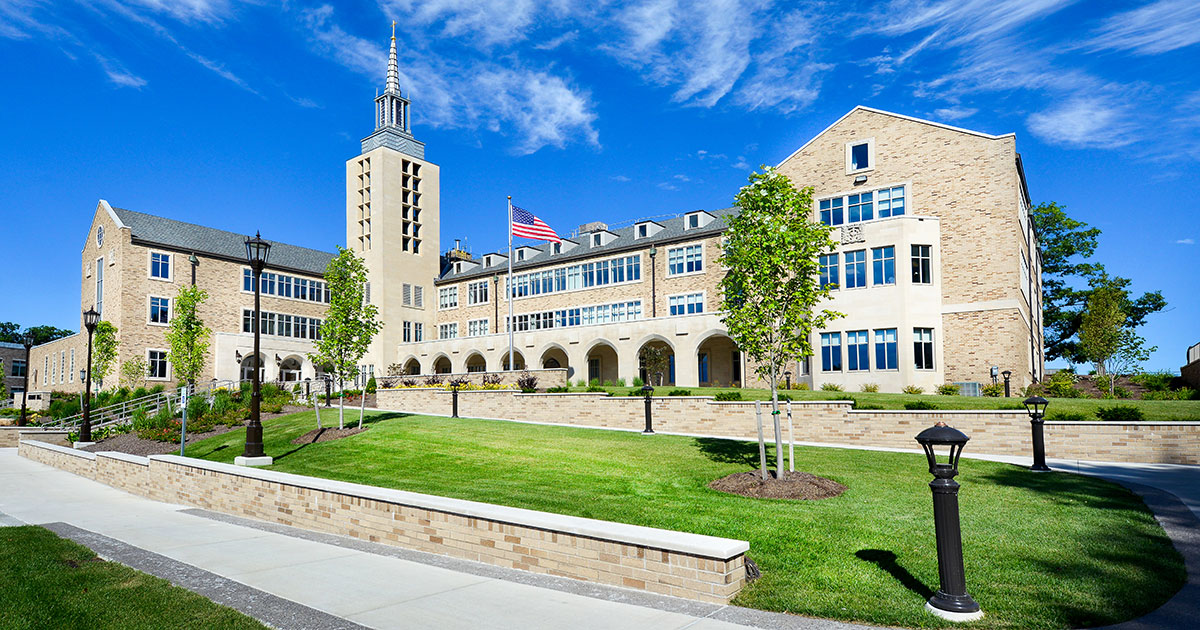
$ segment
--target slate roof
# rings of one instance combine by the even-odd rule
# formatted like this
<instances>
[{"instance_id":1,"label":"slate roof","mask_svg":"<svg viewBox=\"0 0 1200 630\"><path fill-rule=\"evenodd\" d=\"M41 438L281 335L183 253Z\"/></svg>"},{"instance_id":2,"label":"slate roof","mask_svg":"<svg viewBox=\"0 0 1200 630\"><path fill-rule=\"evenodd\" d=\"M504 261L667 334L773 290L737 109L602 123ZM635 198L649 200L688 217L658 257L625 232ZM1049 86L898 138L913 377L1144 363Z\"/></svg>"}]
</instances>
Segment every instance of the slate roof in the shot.
<instances>
[{"instance_id":1,"label":"slate roof","mask_svg":"<svg viewBox=\"0 0 1200 630\"><path fill-rule=\"evenodd\" d=\"M131 229L133 240L142 244L157 245L183 252L194 252L241 262L246 260L245 235L216 229L120 208L113 207L114 212L123 224ZM272 241L268 261L268 268L285 269L323 276L326 266L336 254Z\"/></svg>"},{"instance_id":2,"label":"slate roof","mask_svg":"<svg viewBox=\"0 0 1200 630\"><path fill-rule=\"evenodd\" d=\"M593 247L590 239L583 236L569 239L578 242L576 246L559 254L552 254L550 242L532 246L537 252L527 256L523 261L513 261L513 272L611 254L615 255L623 251L643 249L651 245L660 245L710 236L724 232L728 228L726 219L739 213L738 207L706 211L715 217L707 226L684 230L685 215L691 212L669 219L652 221L664 227L656 234L646 238L634 239L636 226L640 221L628 227L608 230L618 236L605 245ZM471 259L480 266L465 269L460 273L454 273L453 260L444 270L437 283L457 281L469 278L491 276L501 272L507 272L507 262L503 261L490 267L484 267L480 257Z\"/></svg>"}]
</instances>

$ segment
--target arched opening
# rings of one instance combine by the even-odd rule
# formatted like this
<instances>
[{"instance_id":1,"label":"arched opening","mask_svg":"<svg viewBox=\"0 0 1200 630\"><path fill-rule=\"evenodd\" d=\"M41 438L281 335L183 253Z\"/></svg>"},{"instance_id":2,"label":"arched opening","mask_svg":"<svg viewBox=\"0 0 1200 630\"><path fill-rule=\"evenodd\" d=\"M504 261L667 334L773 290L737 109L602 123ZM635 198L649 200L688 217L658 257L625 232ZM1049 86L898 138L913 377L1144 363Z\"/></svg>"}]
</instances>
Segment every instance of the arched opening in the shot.
<instances>
[{"instance_id":1,"label":"arched opening","mask_svg":"<svg viewBox=\"0 0 1200 630\"><path fill-rule=\"evenodd\" d=\"M515 370L526 370L524 358L520 351L514 351L515 355ZM509 370L509 362L508 351L505 349L502 359L502 369L506 371Z\"/></svg>"},{"instance_id":2,"label":"arched opening","mask_svg":"<svg viewBox=\"0 0 1200 630\"><path fill-rule=\"evenodd\" d=\"M588 351L586 358L587 371L586 375L588 383L615 384L618 377L618 361L616 349L606 342L599 342L592 346Z\"/></svg>"},{"instance_id":3,"label":"arched opening","mask_svg":"<svg viewBox=\"0 0 1200 630\"><path fill-rule=\"evenodd\" d=\"M654 386L675 385L675 356L673 347L667 342L661 339L651 339L642 345L638 352L639 368L639 374L643 381Z\"/></svg>"},{"instance_id":4,"label":"arched opening","mask_svg":"<svg viewBox=\"0 0 1200 630\"><path fill-rule=\"evenodd\" d=\"M284 359L280 365L280 380L286 383L301 381L301 372L303 361L300 357L293 355Z\"/></svg>"},{"instance_id":5,"label":"arched opening","mask_svg":"<svg viewBox=\"0 0 1200 630\"><path fill-rule=\"evenodd\" d=\"M255 368L259 368L259 377L260 381L266 381L265 372L261 368L260 363L254 355L247 355L242 360L240 367L240 379L244 381L253 380Z\"/></svg>"},{"instance_id":6,"label":"arched opening","mask_svg":"<svg viewBox=\"0 0 1200 630\"><path fill-rule=\"evenodd\" d=\"M724 334L716 333L704 340L698 347L697 356L698 381L701 386L743 387L742 360L741 353L731 338Z\"/></svg>"},{"instance_id":7,"label":"arched opening","mask_svg":"<svg viewBox=\"0 0 1200 630\"><path fill-rule=\"evenodd\" d=\"M421 372L420 362L415 358L411 358L404 363L402 374L409 375L419 375Z\"/></svg>"},{"instance_id":8,"label":"arched opening","mask_svg":"<svg viewBox=\"0 0 1200 630\"><path fill-rule=\"evenodd\" d=\"M446 355L441 355L433 362L433 372L436 374L449 374L452 370L450 359Z\"/></svg>"},{"instance_id":9,"label":"arched opening","mask_svg":"<svg viewBox=\"0 0 1200 630\"><path fill-rule=\"evenodd\" d=\"M543 352L541 359L542 368L547 369L565 368L568 370L567 375L569 379L572 375L572 370L566 353L561 347L553 346Z\"/></svg>"},{"instance_id":10,"label":"arched opening","mask_svg":"<svg viewBox=\"0 0 1200 630\"><path fill-rule=\"evenodd\" d=\"M466 371L469 373L477 373L486 371L486 360L480 353L476 352L468 356L466 363Z\"/></svg>"}]
</instances>

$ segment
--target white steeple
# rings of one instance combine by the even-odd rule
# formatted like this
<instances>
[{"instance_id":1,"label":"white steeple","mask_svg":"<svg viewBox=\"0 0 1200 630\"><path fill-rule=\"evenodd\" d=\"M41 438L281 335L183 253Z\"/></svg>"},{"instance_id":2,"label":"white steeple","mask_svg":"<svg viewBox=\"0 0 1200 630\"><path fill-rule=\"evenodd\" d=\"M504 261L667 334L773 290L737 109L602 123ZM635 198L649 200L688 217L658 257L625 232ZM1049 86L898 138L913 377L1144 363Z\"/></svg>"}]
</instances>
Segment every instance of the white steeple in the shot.
<instances>
[{"instance_id":1,"label":"white steeple","mask_svg":"<svg viewBox=\"0 0 1200 630\"><path fill-rule=\"evenodd\" d=\"M361 142L363 153L380 146L386 146L419 158L424 157L424 146L412 136L410 126L410 101L402 96L399 82L398 59L395 31L396 22L392 23L393 30L391 40L384 92L375 97L376 109L375 131Z\"/></svg>"},{"instance_id":2,"label":"white steeple","mask_svg":"<svg viewBox=\"0 0 1200 630\"><path fill-rule=\"evenodd\" d=\"M396 21L392 21L392 32L389 57L386 79L386 85L385 92L400 95L398 65L397 59L395 29Z\"/></svg>"}]
</instances>

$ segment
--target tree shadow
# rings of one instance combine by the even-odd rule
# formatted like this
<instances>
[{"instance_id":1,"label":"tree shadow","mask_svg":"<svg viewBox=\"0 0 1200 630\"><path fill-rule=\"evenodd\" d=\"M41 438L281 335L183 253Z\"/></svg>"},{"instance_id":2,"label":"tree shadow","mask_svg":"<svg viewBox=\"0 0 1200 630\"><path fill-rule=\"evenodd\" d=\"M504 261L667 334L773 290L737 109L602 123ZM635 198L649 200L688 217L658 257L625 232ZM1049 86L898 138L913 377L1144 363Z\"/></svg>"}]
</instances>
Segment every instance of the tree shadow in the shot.
<instances>
[{"instance_id":1,"label":"tree shadow","mask_svg":"<svg viewBox=\"0 0 1200 630\"><path fill-rule=\"evenodd\" d=\"M694 444L704 455L712 461L720 463L739 464L755 469L759 468L759 457L758 444L729 439L709 438L695 438ZM774 461L769 454L768 459L771 463ZM772 447L768 444L768 454Z\"/></svg>"},{"instance_id":2,"label":"tree shadow","mask_svg":"<svg viewBox=\"0 0 1200 630\"><path fill-rule=\"evenodd\" d=\"M917 594L926 600L933 596L934 591L914 576L906 569L897 563L897 555L890 551L875 549L861 549L854 554L861 560L875 564L882 570L888 573L907 589Z\"/></svg>"},{"instance_id":3,"label":"tree shadow","mask_svg":"<svg viewBox=\"0 0 1200 630\"><path fill-rule=\"evenodd\" d=\"M1022 466L1010 465L1000 469L978 475L978 478L995 484L1027 490L1043 495L1060 504L1081 504L1092 508L1108 510L1140 510L1143 506L1141 500L1130 490L1116 483L1091 477L1064 472L1033 472Z\"/></svg>"}]
</instances>

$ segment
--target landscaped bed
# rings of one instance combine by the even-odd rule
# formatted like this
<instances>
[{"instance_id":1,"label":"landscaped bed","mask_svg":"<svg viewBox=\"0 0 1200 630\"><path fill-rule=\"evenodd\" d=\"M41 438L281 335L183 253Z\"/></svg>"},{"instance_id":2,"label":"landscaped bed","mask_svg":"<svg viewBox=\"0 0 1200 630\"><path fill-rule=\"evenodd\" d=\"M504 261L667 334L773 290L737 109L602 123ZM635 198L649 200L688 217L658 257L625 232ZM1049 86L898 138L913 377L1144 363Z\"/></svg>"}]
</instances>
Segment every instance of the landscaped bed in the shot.
<instances>
[{"instance_id":1,"label":"landscaped bed","mask_svg":"<svg viewBox=\"0 0 1200 630\"><path fill-rule=\"evenodd\" d=\"M754 608L886 625L937 627L946 625L921 609L938 580L927 463L922 455L825 448L796 448L797 468L847 486L839 497L802 501L748 498L709 489L711 481L758 466L758 444L699 438L371 412L366 432L331 441L296 445L291 441L317 427L314 415L306 412L265 422L265 452L275 457L275 470L438 495L749 541L749 556L763 570L762 578L748 585L733 603ZM1185 578L1182 560L1139 497L1110 482L1062 473L1032 473L1020 467L965 459L959 479L968 587L988 616L968 627L1036 629L1096 626L1133 618L1157 608L1181 587ZM190 455L228 463L243 450L244 430L237 429L189 446Z\"/></svg>"},{"instance_id":2,"label":"landscaped bed","mask_svg":"<svg viewBox=\"0 0 1200 630\"><path fill-rule=\"evenodd\" d=\"M0 626L13 629L68 628L158 629L162 628L261 629L266 627L251 618L163 580L99 558L90 550L40 527L24 526L0 528Z\"/></svg>"}]
</instances>

